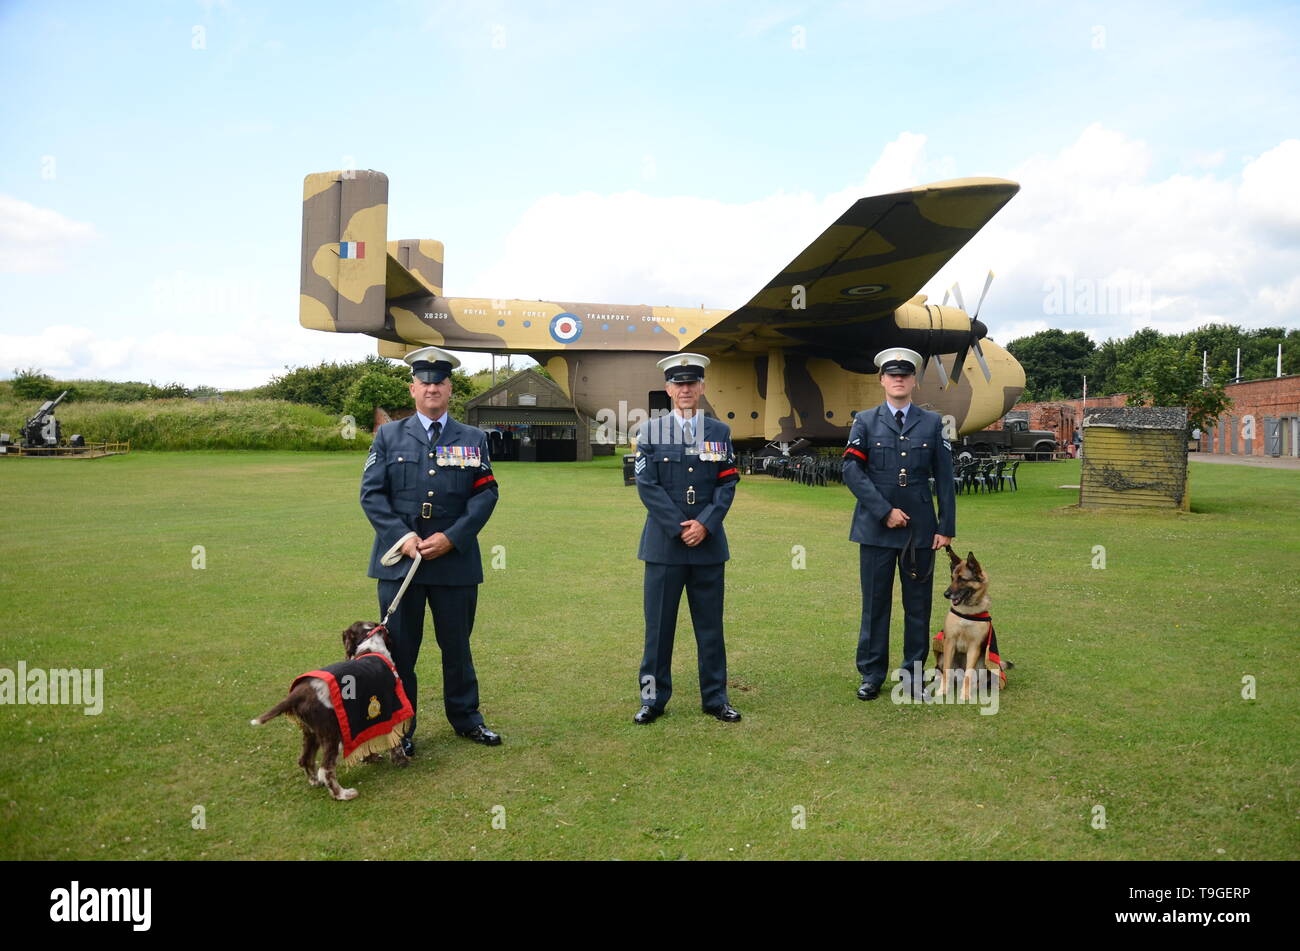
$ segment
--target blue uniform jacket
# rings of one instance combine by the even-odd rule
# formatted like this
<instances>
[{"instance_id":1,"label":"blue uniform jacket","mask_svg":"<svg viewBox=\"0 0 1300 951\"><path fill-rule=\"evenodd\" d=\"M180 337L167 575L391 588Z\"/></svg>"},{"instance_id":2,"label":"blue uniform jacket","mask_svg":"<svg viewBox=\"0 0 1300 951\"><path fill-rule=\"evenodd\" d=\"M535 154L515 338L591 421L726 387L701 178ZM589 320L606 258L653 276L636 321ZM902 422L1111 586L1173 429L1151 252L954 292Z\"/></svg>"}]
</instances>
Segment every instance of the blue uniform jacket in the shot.
<instances>
[{"instance_id":1,"label":"blue uniform jacket","mask_svg":"<svg viewBox=\"0 0 1300 951\"><path fill-rule=\"evenodd\" d=\"M670 413L646 421L637 429L635 471L639 496L648 511L637 556L643 561L666 564L718 564L730 559L723 521L731 505L739 479L729 427L717 419L700 416L704 424L694 444L685 444L675 417ZM699 545L691 548L682 541L680 521L696 518L709 532ZM701 450L707 455L721 455L721 459L700 459Z\"/></svg>"},{"instance_id":2,"label":"blue uniform jacket","mask_svg":"<svg viewBox=\"0 0 1300 951\"><path fill-rule=\"evenodd\" d=\"M403 536L413 530L423 539L436 532L444 533L455 548L440 557L425 561L415 577L415 584L466 585L482 583L483 575L477 536L489 518L500 495L490 464L485 432L449 418L435 446L431 447L416 415L404 419L383 424L377 431L361 477L360 502L375 531L368 573L371 578L394 580L404 578L411 564L405 557L392 566L383 566L379 559ZM444 447L470 447L471 452L454 455L437 451ZM447 463L468 457L473 465L458 466Z\"/></svg>"},{"instance_id":3,"label":"blue uniform jacket","mask_svg":"<svg viewBox=\"0 0 1300 951\"><path fill-rule=\"evenodd\" d=\"M931 548L934 534L955 536L955 492L950 442L944 439L941 415L912 404L901 435L892 413L885 405L856 413L843 459L844 481L857 500L851 526L850 540L858 543L904 549L911 532L917 547ZM892 508L899 508L911 518L909 526L890 529L883 523ZM934 477L939 506L937 520L928 479Z\"/></svg>"}]
</instances>

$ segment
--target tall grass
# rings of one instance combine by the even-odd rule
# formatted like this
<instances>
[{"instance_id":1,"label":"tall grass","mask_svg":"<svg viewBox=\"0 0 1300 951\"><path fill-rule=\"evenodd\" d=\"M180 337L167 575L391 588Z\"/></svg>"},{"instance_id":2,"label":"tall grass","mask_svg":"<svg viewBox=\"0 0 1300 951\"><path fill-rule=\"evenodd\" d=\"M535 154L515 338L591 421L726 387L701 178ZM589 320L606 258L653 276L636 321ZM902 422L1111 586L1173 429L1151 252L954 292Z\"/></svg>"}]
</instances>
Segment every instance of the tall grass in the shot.
<instances>
[{"instance_id":1,"label":"tall grass","mask_svg":"<svg viewBox=\"0 0 1300 951\"><path fill-rule=\"evenodd\" d=\"M211 449L260 450L365 450L370 442L369 434L360 429L352 439L344 439L341 420L320 408L277 400L245 400L199 402L183 399L130 402L80 402L60 405L56 411L64 437L79 433L89 442L129 441L134 450L188 450ZM15 400L9 392L0 394L0 429L17 440L24 422L39 408L39 403Z\"/></svg>"}]
</instances>

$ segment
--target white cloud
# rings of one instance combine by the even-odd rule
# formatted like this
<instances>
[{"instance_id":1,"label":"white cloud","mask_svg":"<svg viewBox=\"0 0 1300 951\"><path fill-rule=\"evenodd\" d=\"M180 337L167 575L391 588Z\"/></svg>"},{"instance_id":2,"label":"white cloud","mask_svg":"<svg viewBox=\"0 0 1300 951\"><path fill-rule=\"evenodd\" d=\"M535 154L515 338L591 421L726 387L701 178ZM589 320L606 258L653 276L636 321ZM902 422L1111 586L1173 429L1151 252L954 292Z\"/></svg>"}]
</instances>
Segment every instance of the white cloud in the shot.
<instances>
[{"instance_id":1,"label":"white cloud","mask_svg":"<svg viewBox=\"0 0 1300 951\"><path fill-rule=\"evenodd\" d=\"M999 274L982 317L995 339L1005 342L1038 328L1084 329L1096 340L1126 336L1147 325L1165 332L1182 332L1213 321L1247 326L1300 325L1300 202L1300 140L1287 140L1244 165L1238 177L1219 169L1151 181L1151 153L1146 144L1095 124L1084 130L1078 140L1056 153L1032 156L1005 176L1022 184L1020 194L926 287L935 295L957 278L974 295L989 267ZM1078 306L1054 308L1053 292L1062 287Z\"/></svg>"},{"instance_id":2,"label":"white cloud","mask_svg":"<svg viewBox=\"0 0 1300 951\"><path fill-rule=\"evenodd\" d=\"M467 296L510 297L631 304L672 304L686 306L736 307L743 303L844 209L830 209L810 195L778 193L753 203L730 204L700 197L659 198L634 191L611 194L548 195L533 203L506 238L504 256L460 287Z\"/></svg>"},{"instance_id":3,"label":"white cloud","mask_svg":"<svg viewBox=\"0 0 1300 951\"><path fill-rule=\"evenodd\" d=\"M962 282L968 306L975 306L987 269L998 273L981 318L1001 342L1048 327L1085 330L1099 340L1150 325L1167 332L1186 330L1213 320L1256 326L1300 321L1297 309L1300 237L1300 141L1290 139L1247 163L1238 178L1217 170L1151 181L1152 151L1145 143L1094 123L1059 151L1029 157L1005 176L1021 183L1022 192L923 289L937 302L954 279ZM637 192L545 196L526 211L509 235L501 258L466 283L465 294L633 304L735 307L744 302L857 198L955 176L953 158L928 159L925 135L905 131L884 148L861 182L824 196L780 192L743 204L692 197L653 197ZM1053 291L1066 297L1065 307L1051 305Z\"/></svg>"},{"instance_id":4,"label":"white cloud","mask_svg":"<svg viewBox=\"0 0 1300 951\"><path fill-rule=\"evenodd\" d=\"M923 182L917 179L924 165L926 136L904 131L899 137L885 146L880 157L870 170L863 184L863 191L858 197L881 194L912 187Z\"/></svg>"},{"instance_id":5,"label":"white cloud","mask_svg":"<svg viewBox=\"0 0 1300 951\"><path fill-rule=\"evenodd\" d=\"M905 132L885 148L861 182L820 198L811 194L780 191L752 202L732 203L690 196L656 197L633 191L607 195L585 192L574 195L552 194L536 200L507 235L501 258L456 288L466 296L537 298L567 301L739 308L857 199L953 175L953 160L925 161L926 136Z\"/></svg>"},{"instance_id":6,"label":"white cloud","mask_svg":"<svg viewBox=\"0 0 1300 951\"><path fill-rule=\"evenodd\" d=\"M8 377L12 370L34 366L59 379L153 380L158 383L177 381L190 386L213 385L222 388L244 388L263 384L286 365L297 366L327 360L357 360L374 351L374 341L355 335L316 334L306 335L292 325L277 329L262 322L249 322L218 333L192 334L169 330L147 336L134 335L112 336L72 325L53 325L34 335L0 335L1 377Z\"/></svg>"},{"instance_id":7,"label":"white cloud","mask_svg":"<svg viewBox=\"0 0 1300 951\"><path fill-rule=\"evenodd\" d=\"M265 320L247 320L216 333L193 334L170 330L146 336L134 335L112 336L72 325L55 325L32 335L0 335L0 379L9 378L13 371L36 366L57 379L98 379L179 382L188 386L209 385L224 389L241 389L262 385L285 368L316 364L322 361L351 362L377 352L374 339L358 334L307 333L291 321L278 326ZM490 354L460 354L463 368L470 373L491 365ZM512 360L516 367L532 362L516 355Z\"/></svg>"},{"instance_id":8,"label":"white cloud","mask_svg":"<svg viewBox=\"0 0 1300 951\"><path fill-rule=\"evenodd\" d=\"M43 208L0 193L0 272L28 272L60 269L70 249L97 236L93 224L73 220L51 209Z\"/></svg>"},{"instance_id":9,"label":"white cloud","mask_svg":"<svg viewBox=\"0 0 1300 951\"><path fill-rule=\"evenodd\" d=\"M1020 194L923 289L936 302L957 278L973 308L989 267L998 273L981 318L1000 343L1050 327L1086 330L1096 339L1127 335L1148 324L1170 333L1217 321L1253 326L1300 325L1300 203L1294 171L1300 161L1300 140L1290 139L1248 161L1236 176L1221 168L1151 180L1151 151L1146 144L1095 124L1059 151L1031 156L1005 175L1023 184ZM887 145L860 182L822 196L779 191L751 202L731 203L691 196L655 197L640 193L549 195L538 199L509 231L501 258L456 288L464 296L540 298L564 301L735 307L747 300L858 197L955 176L953 158L928 159L925 135L905 132ZM147 289L144 307L162 332L113 336L65 325L30 336L0 336L0 374L33 364L61 377L99 376L239 387L261 384L284 366L357 359L376 350L374 341L361 335L305 333L284 310L294 293L288 286L264 287L235 271L159 274ZM4 215L3 245L44 235L49 246L94 235L91 226L18 202L19 212ZM489 355L466 355L468 370L489 365ZM187 326L219 331L187 335ZM230 322L230 311L250 316Z\"/></svg>"},{"instance_id":10,"label":"white cloud","mask_svg":"<svg viewBox=\"0 0 1300 951\"><path fill-rule=\"evenodd\" d=\"M1296 242L1300 237L1300 140L1289 139L1250 162L1243 169L1240 193L1243 204L1256 220L1276 231L1279 237Z\"/></svg>"}]
</instances>

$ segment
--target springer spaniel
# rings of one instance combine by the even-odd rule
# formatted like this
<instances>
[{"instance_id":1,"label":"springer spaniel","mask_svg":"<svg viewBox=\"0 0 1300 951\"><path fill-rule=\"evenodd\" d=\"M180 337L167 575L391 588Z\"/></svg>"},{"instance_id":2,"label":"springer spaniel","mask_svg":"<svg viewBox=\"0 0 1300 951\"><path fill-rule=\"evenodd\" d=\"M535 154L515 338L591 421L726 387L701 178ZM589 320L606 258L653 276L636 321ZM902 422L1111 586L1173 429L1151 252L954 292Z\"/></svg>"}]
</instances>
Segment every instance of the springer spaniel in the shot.
<instances>
[{"instance_id":1,"label":"springer spaniel","mask_svg":"<svg viewBox=\"0 0 1300 951\"><path fill-rule=\"evenodd\" d=\"M371 622L356 622L342 633L346 661L304 674L296 678L286 698L250 723L256 727L282 714L296 721L303 731L303 747L299 762L312 786L325 785L335 800L349 800L357 796L356 789L340 787L335 775L336 762L341 753L347 763L376 761L382 751L388 751L394 764L405 767L409 761L402 749L400 723L413 714L393 664L385 629ZM324 751L320 768L315 767L317 749Z\"/></svg>"}]
</instances>

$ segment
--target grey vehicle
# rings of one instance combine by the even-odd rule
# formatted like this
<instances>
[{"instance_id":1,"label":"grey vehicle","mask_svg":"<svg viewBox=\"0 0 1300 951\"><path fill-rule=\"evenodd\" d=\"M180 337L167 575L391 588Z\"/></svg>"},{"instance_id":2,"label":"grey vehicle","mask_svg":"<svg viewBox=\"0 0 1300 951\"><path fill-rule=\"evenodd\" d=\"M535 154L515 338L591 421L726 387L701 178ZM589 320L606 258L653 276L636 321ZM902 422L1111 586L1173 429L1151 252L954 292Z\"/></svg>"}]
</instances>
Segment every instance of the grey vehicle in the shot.
<instances>
[{"instance_id":1,"label":"grey vehicle","mask_svg":"<svg viewBox=\"0 0 1300 951\"><path fill-rule=\"evenodd\" d=\"M1028 459L1050 458L1059 448L1054 432L1029 429L1028 421L1021 419L1015 419L1006 421L1004 430L984 430L966 435L953 445L953 451L957 459L962 460L995 454L1022 455Z\"/></svg>"}]
</instances>

